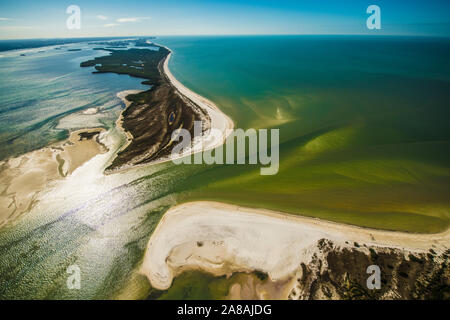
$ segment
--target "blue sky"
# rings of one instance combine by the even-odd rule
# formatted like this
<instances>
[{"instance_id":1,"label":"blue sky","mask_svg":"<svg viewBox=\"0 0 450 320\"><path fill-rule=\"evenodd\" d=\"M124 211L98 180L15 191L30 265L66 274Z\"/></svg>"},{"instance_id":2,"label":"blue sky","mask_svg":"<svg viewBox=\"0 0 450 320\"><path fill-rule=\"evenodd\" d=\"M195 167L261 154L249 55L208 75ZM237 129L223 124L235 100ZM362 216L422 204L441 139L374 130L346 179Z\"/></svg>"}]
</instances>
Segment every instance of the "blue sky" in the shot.
<instances>
[{"instance_id":1,"label":"blue sky","mask_svg":"<svg viewBox=\"0 0 450 320\"><path fill-rule=\"evenodd\" d=\"M117 36L238 34L379 34L450 36L450 1L446 0L341 0L245 0L235 1L195 0L185 1L161 0L157 1L149 0L101 0L97 1L73 0L68 1L62 0L1 0L0 5L0 39L74 37ZM367 14L366 8L374 3L381 8L381 30L367 30L366 25ZM77 30L69 30L66 26L67 15L66 8L70 5L78 5L81 10L81 28Z\"/></svg>"}]
</instances>

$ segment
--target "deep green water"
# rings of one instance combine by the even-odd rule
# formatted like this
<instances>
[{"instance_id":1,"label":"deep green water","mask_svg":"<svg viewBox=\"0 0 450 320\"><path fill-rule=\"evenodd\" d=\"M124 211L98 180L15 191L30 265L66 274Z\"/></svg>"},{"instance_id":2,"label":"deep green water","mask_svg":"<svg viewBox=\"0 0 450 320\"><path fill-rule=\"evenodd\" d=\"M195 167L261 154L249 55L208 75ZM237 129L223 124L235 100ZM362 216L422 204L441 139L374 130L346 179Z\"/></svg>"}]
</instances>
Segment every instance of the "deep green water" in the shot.
<instances>
[{"instance_id":1,"label":"deep green water","mask_svg":"<svg viewBox=\"0 0 450 320\"><path fill-rule=\"evenodd\" d=\"M195 179L208 187L190 195L189 199L212 199L252 206L259 206L371 227L418 232L437 232L449 226L450 129L448 124L450 95L450 41L441 39L385 37L296 36L278 37L204 37L182 41L175 39L160 40L176 51L171 66L176 77L189 87L216 102L235 122L239 128L280 128L280 172L274 176L261 176L256 167L223 166L203 173Z\"/></svg>"},{"instance_id":2,"label":"deep green water","mask_svg":"<svg viewBox=\"0 0 450 320\"><path fill-rule=\"evenodd\" d=\"M127 289L128 297L144 297L148 292L148 283L134 273L143 256L148 239L162 215L171 205L193 199L212 199L280 210L365 226L420 232L438 232L449 226L450 132L448 124L450 90L450 41L439 39L298 36L294 37L239 37L161 38L156 41L175 50L170 65L172 72L183 84L212 100L242 128L280 128L281 169L276 176L259 176L259 166L176 166L168 163L104 177L89 176L80 181L69 179L47 194L39 205L29 214L0 230L0 298L112 298ZM78 68L79 62L90 58L86 51L74 52L9 58L6 52L0 59L0 93L1 153L2 157L39 147L59 138L62 131L54 131L61 117L76 110L105 105L105 127L111 125L120 108L115 92L139 88L139 81L126 76L90 74L90 70ZM66 289L66 267L76 263L82 271L82 290ZM76 116L63 123L74 128L80 120Z\"/></svg>"}]
</instances>

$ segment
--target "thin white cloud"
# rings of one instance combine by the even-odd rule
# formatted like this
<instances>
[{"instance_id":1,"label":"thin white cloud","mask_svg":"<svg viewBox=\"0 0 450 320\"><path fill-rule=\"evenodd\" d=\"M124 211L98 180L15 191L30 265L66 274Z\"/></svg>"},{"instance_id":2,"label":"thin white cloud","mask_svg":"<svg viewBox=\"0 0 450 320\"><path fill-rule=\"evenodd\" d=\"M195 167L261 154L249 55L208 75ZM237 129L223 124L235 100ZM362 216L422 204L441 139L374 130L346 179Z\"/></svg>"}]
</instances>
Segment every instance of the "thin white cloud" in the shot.
<instances>
[{"instance_id":1,"label":"thin white cloud","mask_svg":"<svg viewBox=\"0 0 450 320\"><path fill-rule=\"evenodd\" d=\"M14 19L4 17L0 17L0 21L10 21Z\"/></svg>"},{"instance_id":2,"label":"thin white cloud","mask_svg":"<svg viewBox=\"0 0 450 320\"><path fill-rule=\"evenodd\" d=\"M117 24L112 23L103 25L105 27L114 27L119 25Z\"/></svg>"},{"instance_id":3,"label":"thin white cloud","mask_svg":"<svg viewBox=\"0 0 450 320\"><path fill-rule=\"evenodd\" d=\"M97 18L101 20L107 20L108 18L106 16L102 15L97 15Z\"/></svg>"},{"instance_id":4,"label":"thin white cloud","mask_svg":"<svg viewBox=\"0 0 450 320\"><path fill-rule=\"evenodd\" d=\"M42 29L41 27L35 26L0 26L0 30L16 31L19 30L27 30Z\"/></svg>"},{"instance_id":5,"label":"thin white cloud","mask_svg":"<svg viewBox=\"0 0 450 320\"><path fill-rule=\"evenodd\" d=\"M151 18L149 17L131 17L129 18L121 18L117 19L117 22L121 23L132 22L141 22L143 20L147 20Z\"/></svg>"}]
</instances>

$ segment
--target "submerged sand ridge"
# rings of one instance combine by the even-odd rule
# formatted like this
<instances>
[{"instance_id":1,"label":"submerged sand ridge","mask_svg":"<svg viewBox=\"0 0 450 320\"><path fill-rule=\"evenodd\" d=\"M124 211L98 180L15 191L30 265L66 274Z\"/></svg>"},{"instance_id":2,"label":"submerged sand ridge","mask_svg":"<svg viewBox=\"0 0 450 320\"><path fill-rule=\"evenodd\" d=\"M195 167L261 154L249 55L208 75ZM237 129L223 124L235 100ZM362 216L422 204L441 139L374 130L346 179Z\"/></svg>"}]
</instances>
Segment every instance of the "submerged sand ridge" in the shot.
<instances>
[{"instance_id":1,"label":"submerged sand ridge","mask_svg":"<svg viewBox=\"0 0 450 320\"><path fill-rule=\"evenodd\" d=\"M98 154L107 152L107 148L100 142L99 136L105 133L105 129L101 128L94 128L79 130L72 132L67 140L23 155L15 158L10 158L2 163L0 169L1 192L0 199L0 226L30 210L38 199L39 192L45 190L48 183L55 180L64 178L72 173L86 162Z\"/></svg>"},{"instance_id":2,"label":"submerged sand ridge","mask_svg":"<svg viewBox=\"0 0 450 320\"><path fill-rule=\"evenodd\" d=\"M330 241L341 248L354 248L355 244L364 248L359 250L374 248L381 250L384 248L396 250L401 256L410 252L424 254L431 248L439 254L448 249L450 242L450 230L440 234L413 234L375 230L322 221L317 219L294 216L262 209L252 209L213 202L193 202L177 206L167 212L150 238L141 271L147 276L153 287L162 290L168 289L174 277L186 270L199 269L217 275L229 275L234 272L258 270L267 273L272 281L287 281L298 273L302 264L306 265L320 257L321 241ZM240 295L234 291L235 296Z\"/></svg>"}]
</instances>

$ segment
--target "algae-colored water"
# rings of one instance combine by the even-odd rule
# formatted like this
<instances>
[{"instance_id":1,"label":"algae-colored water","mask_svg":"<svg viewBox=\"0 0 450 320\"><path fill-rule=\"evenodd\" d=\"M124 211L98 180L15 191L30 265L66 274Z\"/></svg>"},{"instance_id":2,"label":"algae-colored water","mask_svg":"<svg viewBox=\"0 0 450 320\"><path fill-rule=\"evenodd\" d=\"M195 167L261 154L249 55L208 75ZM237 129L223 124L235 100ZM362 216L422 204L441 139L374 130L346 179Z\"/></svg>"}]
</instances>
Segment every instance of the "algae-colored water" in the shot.
<instances>
[{"instance_id":1,"label":"algae-colored water","mask_svg":"<svg viewBox=\"0 0 450 320\"><path fill-rule=\"evenodd\" d=\"M438 232L447 228L450 220L449 206L450 176L450 130L448 124L450 93L450 66L447 57L450 52L450 42L446 39L385 37L299 36L279 37L204 37L184 40L174 39L162 40L175 50L172 68L176 77L188 86L216 102L235 121L237 128L280 128L280 170L276 176L260 176L259 166L219 166L200 173L192 182L199 187L185 199L209 199L257 207L262 207L369 227L416 232Z\"/></svg>"}]
</instances>

